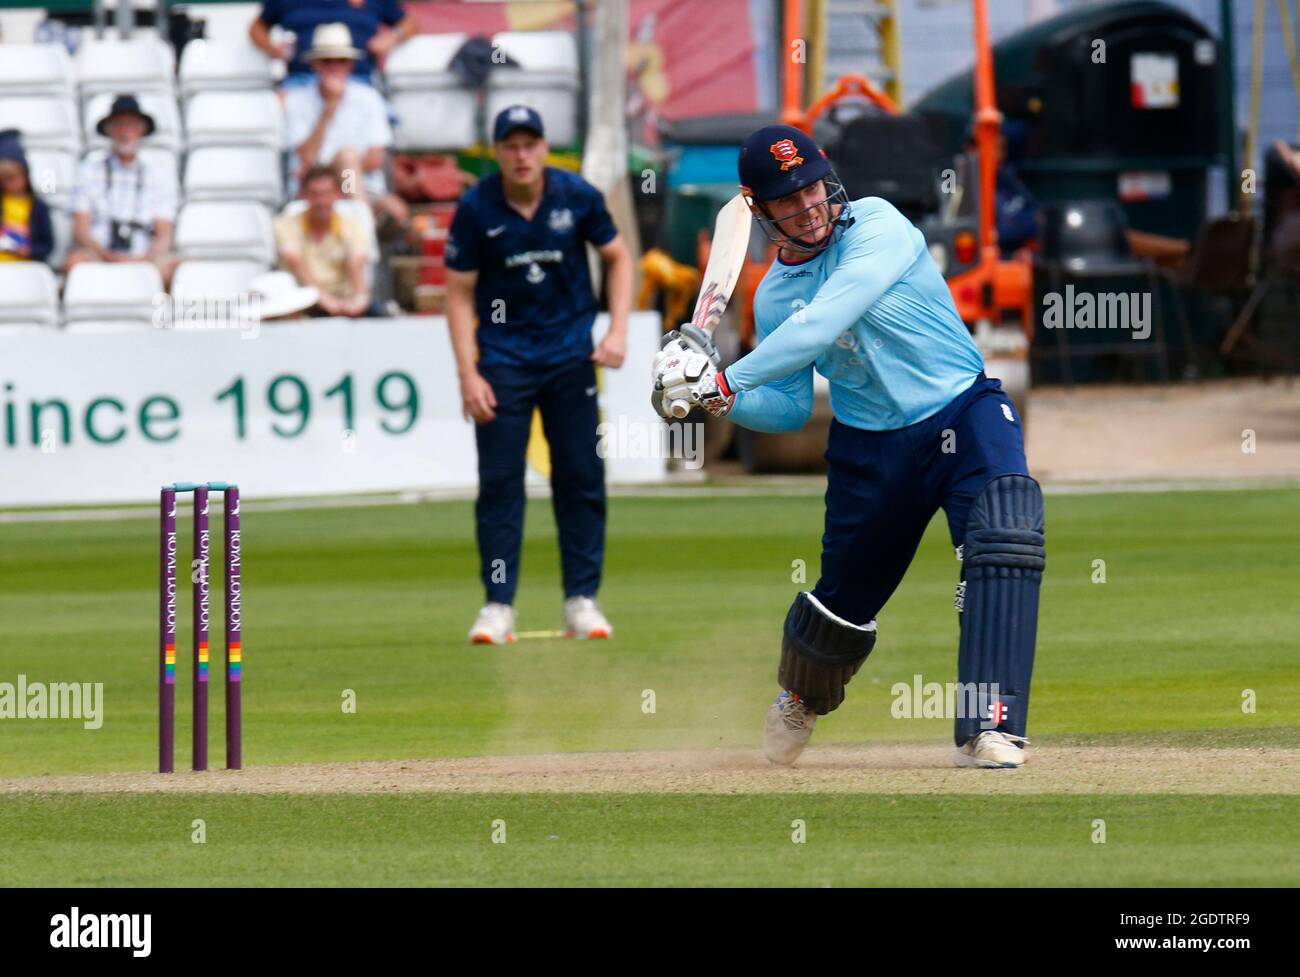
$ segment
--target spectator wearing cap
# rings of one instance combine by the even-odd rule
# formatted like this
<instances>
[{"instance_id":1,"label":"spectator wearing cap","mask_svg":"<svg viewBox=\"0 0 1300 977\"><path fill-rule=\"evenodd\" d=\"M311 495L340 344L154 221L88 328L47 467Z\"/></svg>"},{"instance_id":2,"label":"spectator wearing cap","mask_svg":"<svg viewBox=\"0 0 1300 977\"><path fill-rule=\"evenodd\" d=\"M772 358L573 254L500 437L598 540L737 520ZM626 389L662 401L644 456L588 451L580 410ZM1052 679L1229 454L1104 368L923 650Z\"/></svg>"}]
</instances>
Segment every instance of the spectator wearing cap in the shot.
<instances>
[{"instance_id":1,"label":"spectator wearing cap","mask_svg":"<svg viewBox=\"0 0 1300 977\"><path fill-rule=\"evenodd\" d=\"M32 188L28 163L17 130L0 131L0 262L25 261L46 262L54 246L52 225L48 206Z\"/></svg>"},{"instance_id":2,"label":"spectator wearing cap","mask_svg":"<svg viewBox=\"0 0 1300 977\"><path fill-rule=\"evenodd\" d=\"M458 204L447 243L448 313L464 413L475 422L479 478L476 515L482 579L487 601L469 634L475 643L502 643L514 640L514 609L523 526L525 457L534 409L539 407L550 450L553 505L561 548L566 632L578 638L610 637L612 629L594 600L602 575L606 506L603 463L598 453L597 365L617 369L625 358L633 273L631 254L617 232L600 191L577 175L545 164L548 149L541 117L530 107L519 105L503 109L494 123L494 155L500 169L468 190ZM593 351L592 327L598 309L585 250L593 244L608 269L610 329Z\"/></svg>"},{"instance_id":3,"label":"spectator wearing cap","mask_svg":"<svg viewBox=\"0 0 1300 977\"><path fill-rule=\"evenodd\" d=\"M142 110L134 95L118 95L106 115L97 125L97 131L111 141L110 150L88 154L77 171L72 196L74 250L69 253L64 267L69 270L81 261L121 262L148 261L157 265L165 282L169 282L177 262L171 251L178 196L175 173L147 165L140 157L141 144L155 129L154 119Z\"/></svg>"},{"instance_id":4,"label":"spectator wearing cap","mask_svg":"<svg viewBox=\"0 0 1300 977\"><path fill-rule=\"evenodd\" d=\"M365 230L354 220L336 211L334 206L341 198L338 174L328 167L316 166L305 173L301 194L309 206L301 213L287 212L276 218L275 231L281 264L301 286L318 290L319 296L315 311L320 315L358 317L367 314L371 299L366 279L369 245Z\"/></svg>"},{"instance_id":5,"label":"spectator wearing cap","mask_svg":"<svg viewBox=\"0 0 1300 977\"><path fill-rule=\"evenodd\" d=\"M250 26L249 37L256 46L273 59L287 62L287 74L282 88L310 87L314 80L313 71L304 52L316 29L325 24L341 23L348 28L352 40L361 50L349 67L354 80L370 84L377 67L395 46L418 33L418 23L414 15L404 13L400 2L396 0L274 0L263 4L259 15ZM293 33L298 40L297 45L272 42L270 29L276 26Z\"/></svg>"},{"instance_id":6,"label":"spectator wearing cap","mask_svg":"<svg viewBox=\"0 0 1300 977\"><path fill-rule=\"evenodd\" d=\"M296 178L315 165L327 165L343 176L345 193L371 205L380 220L386 215L399 223L405 223L409 212L404 202L387 189L384 168L393 137L383 99L375 89L352 79L349 72L362 53L354 47L347 25L333 22L316 28L311 49L305 55L315 74L316 85L291 89L284 99L287 144L296 154Z\"/></svg>"}]
</instances>

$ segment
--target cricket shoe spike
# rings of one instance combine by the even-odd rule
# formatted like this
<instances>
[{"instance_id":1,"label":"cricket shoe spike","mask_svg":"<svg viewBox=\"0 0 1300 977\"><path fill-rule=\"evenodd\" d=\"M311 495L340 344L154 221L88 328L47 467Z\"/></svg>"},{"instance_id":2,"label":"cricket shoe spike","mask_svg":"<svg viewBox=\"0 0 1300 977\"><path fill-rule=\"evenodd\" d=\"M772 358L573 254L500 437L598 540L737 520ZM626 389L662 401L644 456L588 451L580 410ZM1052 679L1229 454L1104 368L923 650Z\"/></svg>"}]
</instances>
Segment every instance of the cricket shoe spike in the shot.
<instances>
[{"instance_id":1,"label":"cricket shoe spike","mask_svg":"<svg viewBox=\"0 0 1300 977\"><path fill-rule=\"evenodd\" d=\"M612 628L593 598L584 596L577 596L566 599L564 606L565 634L567 638L588 639L603 639L612 637Z\"/></svg>"},{"instance_id":2,"label":"cricket shoe spike","mask_svg":"<svg viewBox=\"0 0 1300 977\"><path fill-rule=\"evenodd\" d=\"M516 642L515 625L515 611L511 605L495 602L489 602L481 609L475 622L469 633L470 644L502 644Z\"/></svg>"},{"instance_id":3,"label":"cricket shoe spike","mask_svg":"<svg viewBox=\"0 0 1300 977\"><path fill-rule=\"evenodd\" d=\"M788 691L782 691L767 712L764 728L764 754L771 763L783 766L790 766L796 761L809 741L818 715L795 694Z\"/></svg>"},{"instance_id":4,"label":"cricket shoe spike","mask_svg":"<svg viewBox=\"0 0 1300 977\"><path fill-rule=\"evenodd\" d=\"M1030 743L1026 738L1002 732L998 730L986 730L969 740L961 747L956 750L955 761L957 767L998 768L1017 768L1025 762L1027 755L1022 746Z\"/></svg>"}]
</instances>

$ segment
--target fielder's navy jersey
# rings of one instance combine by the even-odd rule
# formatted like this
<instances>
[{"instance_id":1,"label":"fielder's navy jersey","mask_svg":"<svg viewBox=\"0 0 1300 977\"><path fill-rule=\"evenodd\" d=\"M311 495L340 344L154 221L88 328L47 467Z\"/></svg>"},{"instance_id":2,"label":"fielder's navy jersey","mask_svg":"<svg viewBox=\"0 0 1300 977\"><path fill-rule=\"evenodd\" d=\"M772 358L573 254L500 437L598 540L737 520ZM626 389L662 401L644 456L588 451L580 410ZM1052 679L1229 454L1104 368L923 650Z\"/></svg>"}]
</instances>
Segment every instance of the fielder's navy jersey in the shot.
<instances>
[{"instance_id":1,"label":"fielder's navy jersey","mask_svg":"<svg viewBox=\"0 0 1300 977\"><path fill-rule=\"evenodd\" d=\"M533 219L527 220L507 204L499 172L483 179L462 196L452 223L446 251L447 266L453 270L479 273L474 297L478 319L477 340L481 363L521 366L547 366L590 356L592 349L591 330L598 307L592 285L584 242L600 247L612 241L617 233L601 193L578 175L547 166L543 195Z\"/></svg>"}]
</instances>

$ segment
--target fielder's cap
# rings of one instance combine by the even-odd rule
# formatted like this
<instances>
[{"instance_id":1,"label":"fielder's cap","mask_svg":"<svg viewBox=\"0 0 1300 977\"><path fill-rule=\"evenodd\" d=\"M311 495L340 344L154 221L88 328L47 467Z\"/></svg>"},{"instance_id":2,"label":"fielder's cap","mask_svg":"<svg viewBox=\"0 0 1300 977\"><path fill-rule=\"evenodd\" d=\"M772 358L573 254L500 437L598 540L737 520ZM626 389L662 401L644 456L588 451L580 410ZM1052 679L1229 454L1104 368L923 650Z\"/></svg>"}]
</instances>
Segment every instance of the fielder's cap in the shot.
<instances>
[{"instance_id":1,"label":"fielder's cap","mask_svg":"<svg viewBox=\"0 0 1300 977\"><path fill-rule=\"evenodd\" d=\"M152 134L156 128L154 119L142 109L135 95L123 94L115 97L107 114L97 123L96 130L100 135L108 137L107 127L113 118L121 116L137 116L144 122L146 137Z\"/></svg>"},{"instance_id":2,"label":"fielder's cap","mask_svg":"<svg viewBox=\"0 0 1300 977\"><path fill-rule=\"evenodd\" d=\"M742 191L756 202L770 201L795 192L827 176L832 169L829 161L811 136L794 127L785 125L768 125L752 133L745 141L738 160L738 173Z\"/></svg>"},{"instance_id":3,"label":"fielder's cap","mask_svg":"<svg viewBox=\"0 0 1300 977\"><path fill-rule=\"evenodd\" d=\"M518 129L523 129L531 132L540 137L545 137L543 124L540 114L535 110L528 106L520 104L507 107L497 114L494 124L494 141L499 142L503 140L512 132Z\"/></svg>"}]
</instances>

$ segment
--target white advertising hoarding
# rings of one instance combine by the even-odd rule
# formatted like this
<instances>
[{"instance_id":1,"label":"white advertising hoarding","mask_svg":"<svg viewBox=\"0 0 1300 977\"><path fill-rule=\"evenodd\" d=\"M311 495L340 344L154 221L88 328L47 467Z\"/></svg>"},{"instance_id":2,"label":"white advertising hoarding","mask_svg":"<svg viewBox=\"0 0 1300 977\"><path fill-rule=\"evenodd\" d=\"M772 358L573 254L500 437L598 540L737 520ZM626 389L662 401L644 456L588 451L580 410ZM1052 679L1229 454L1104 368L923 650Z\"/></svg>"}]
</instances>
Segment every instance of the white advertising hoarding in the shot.
<instances>
[{"instance_id":1,"label":"white advertising hoarding","mask_svg":"<svg viewBox=\"0 0 1300 977\"><path fill-rule=\"evenodd\" d=\"M164 482L213 480L238 482L246 497L431 489L472 490L477 482L473 425L462 418L458 383L446 321L442 316L397 319L266 324L255 330L147 329L132 332L72 333L54 329L0 335L0 506L152 501ZM600 370L599 399L602 421L657 429L659 422L649 402L649 365L662 334L657 313L632 314L627 361L621 370ZM607 478L616 484L662 480L666 462L646 450L631 458L617 452L606 458ZM603 315L594 326L597 338L607 330Z\"/></svg>"}]
</instances>

